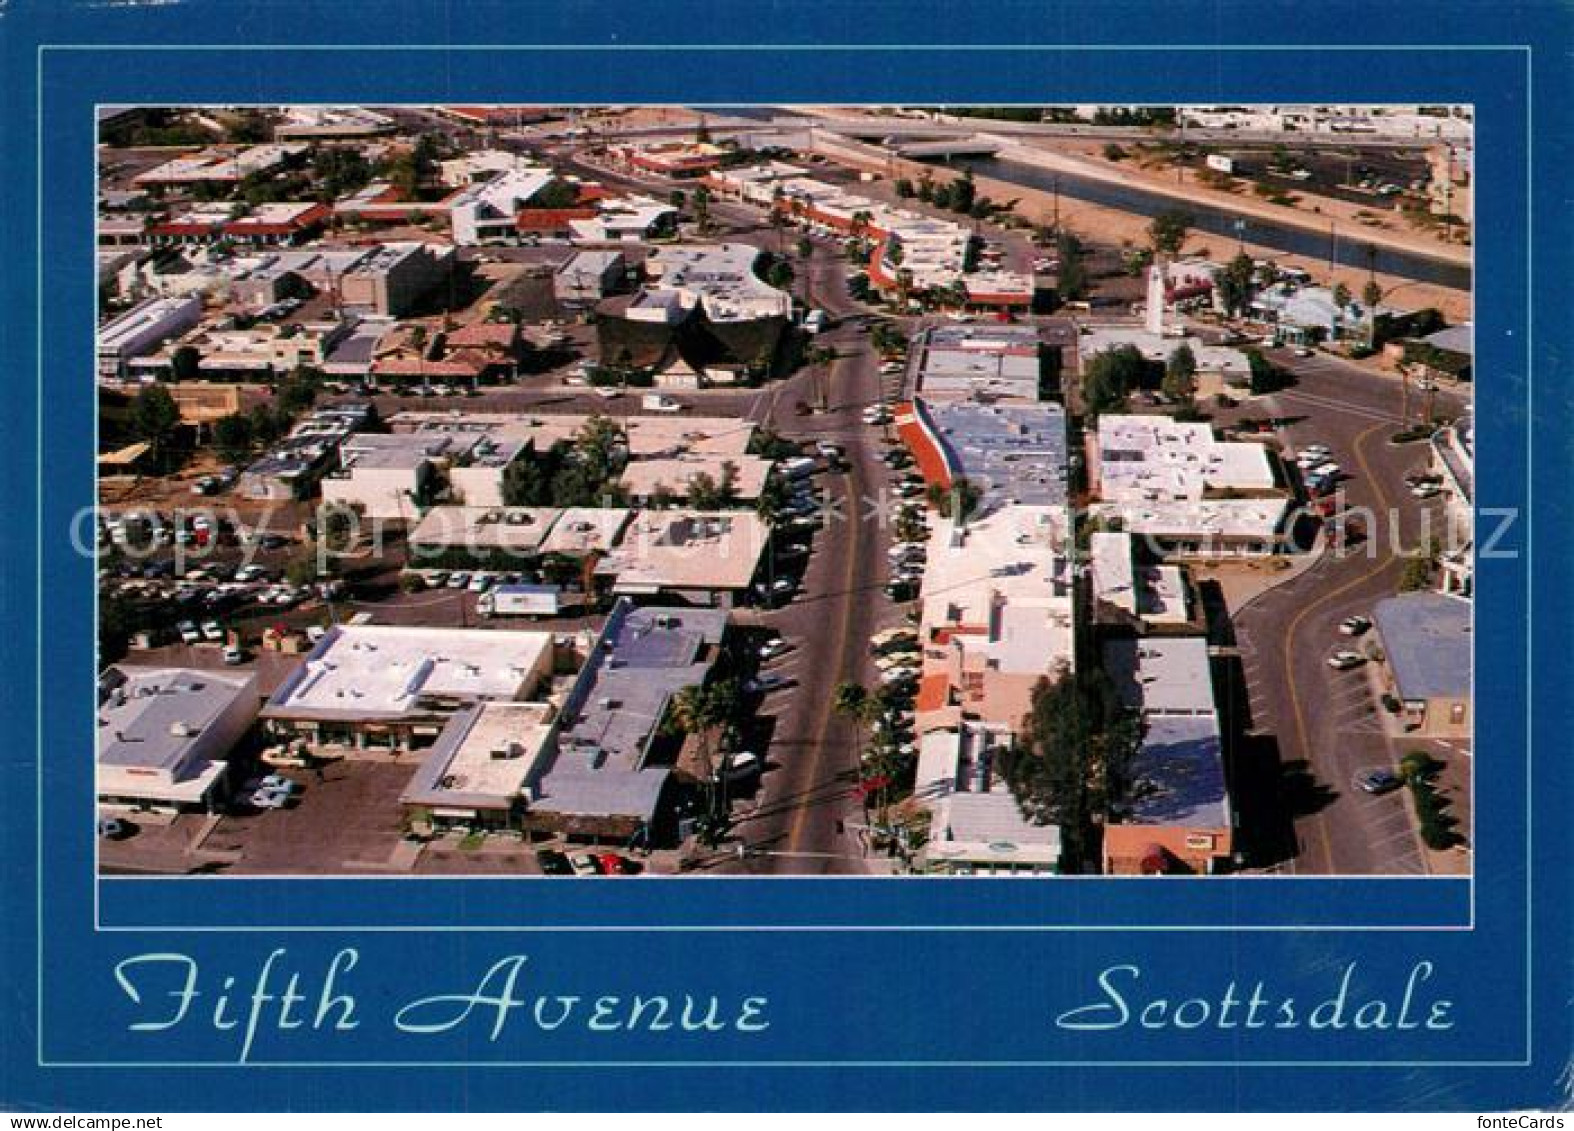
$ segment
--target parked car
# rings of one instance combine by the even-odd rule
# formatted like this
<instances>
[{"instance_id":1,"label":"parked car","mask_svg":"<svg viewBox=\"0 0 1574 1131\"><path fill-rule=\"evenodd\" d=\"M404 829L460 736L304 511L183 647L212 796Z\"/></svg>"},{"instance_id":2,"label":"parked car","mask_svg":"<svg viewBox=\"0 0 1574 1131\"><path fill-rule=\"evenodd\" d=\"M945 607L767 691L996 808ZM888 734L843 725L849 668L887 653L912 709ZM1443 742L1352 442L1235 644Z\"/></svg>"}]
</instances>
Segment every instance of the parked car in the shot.
<instances>
[{"instance_id":1,"label":"parked car","mask_svg":"<svg viewBox=\"0 0 1574 1131\"><path fill-rule=\"evenodd\" d=\"M796 584L791 578L779 578L773 582L756 584L756 592L763 599L774 602L790 598L796 589Z\"/></svg>"},{"instance_id":2,"label":"parked car","mask_svg":"<svg viewBox=\"0 0 1574 1131\"><path fill-rule=\"evenodd\" d=\"M201 634L196 624L189 620L183 620L176 626L183 643L187 645L194 645L200 642Z\"/></svg>"},{"instance_id":3,"label":"parked car","mask_svg":"<svg viewBox=\"0 0 1574 1131\"><path fill-rule=\"evenodd\" d=\"M774 637L761 645L758 650L758 656L763 661L771 660L786 653L791 647L786 640L780 637Z\"/></svg>"},{"instance_id":4,"label":"parked car","mask_svg":"<svg viewBox=\"0 0 1574 1131\"><path fill-rule=\"evenodd\" d=\"M600 853L595 858L600 874L610 876L636 875L642 871L643 867L637 862L615 853Z\"/></svg>"},{"instance_id":5,"label":"parked car","mask_svg":"<svg viewBox=\"0 0 1574 1131\"><path fill-rule=\"evenodd\" d=\"M553 876L566 876L575 874L575 870L571 864L567 855L559 851L548 849L541 849L536 851L536 858L544 875Z\"/></svg>"},{"instance_id":6,"label":"parked car","mask_svg":"<svg viewBox=\"0 0 1574 1131\"><path fill-rule=\"evenodd\" d=\"M741 751L730 754L724 763L723 772L729 781L747 780L761 772L763 764L758 755L749 751Z\"/></svg>"},{"instance_id":7,"label":"parked car","mask_svg":"<svg viewBox=\"0 0 1574 1131\"><path fill-rule=\"evenodd\" d=\"M766 694L786 686L790 682L787 677L778 673L768 673L759 673L756 677L745 682L743 690L748 694Z\"/></svg>"},{"instance_id":8,"label":"parked car","mask_svg":"<svg viewBox=\"0 0 1574 1131\"><path fill-rule=\"evenodd\" d=\"M1403 783L1402 779L1390 769L1378 767L1360 770L1353 780L1353 785L1363 792L1375 795L1381 795L1400 788Z\"/></svg>"},{"instance_id":9,"label":"parked car","mask_svg":"<svg viewBox=\"0 0 1574 1131\"><path fill-rule=\"evenodd\" d=\"M588 853L575 853L568 858L573 873L578 876L600 875L600 870L594 857Z\"/></svg>"},{"instance_id":10,"label":"parked car","mask_svg":"<svg viewBox=\"0 0 1574 1131\"><path fill-rule=\"evenodd\" d=\"M1328 657L1327 662L1329 666L1339 671L1344 671L1359 667L1367 662L1365 656L1359 653L1347 650L1341 650Z\"/></svg>"},{"instance_id":11,"label":"parked car","mask_svg":"<svg viewBox=\"0 0 1574 1131\"><path fill-rule=\"evenodd\" d=\"M204 640L214 643L222 643L225 638L224 628L215 620L207 620L201 626L201 633Z\"/></svg>"},{"instance_id":12,"label":"parked car","mask_svg":"<svg viewBox=\"0 0 1574 1131\"><path fill-rule=\"evenodd\" d=\"M1372 623L1369 618L1361 615L1353 615L1340 622L1339 631L1344 635L1353 637L1360 636L1370 629Z\"/></svg>"},{"instance_id":13,"label":"parked car","mask_svg":"<svg viewBox=\"0 0 1574 1131\"><path fill-rule=\"evenodd\" d=\"M107 817L100 817L97 822L97 834L101 839L112 840L119 840L124 839L131 834L131 826L126 822L117 818Z\"/></svg>"},{"instance_id":14,"label":"parked car","mask_svg":"<svg viewBox=\"0 0 1574 1131\"><path fill-rule=\"evenodd\" d=\"M287 807L291 798L291 794L285 792L259 789L251 794L248 799L251 806L258 809L282 809Z\"/></svg>"}]
</instances>

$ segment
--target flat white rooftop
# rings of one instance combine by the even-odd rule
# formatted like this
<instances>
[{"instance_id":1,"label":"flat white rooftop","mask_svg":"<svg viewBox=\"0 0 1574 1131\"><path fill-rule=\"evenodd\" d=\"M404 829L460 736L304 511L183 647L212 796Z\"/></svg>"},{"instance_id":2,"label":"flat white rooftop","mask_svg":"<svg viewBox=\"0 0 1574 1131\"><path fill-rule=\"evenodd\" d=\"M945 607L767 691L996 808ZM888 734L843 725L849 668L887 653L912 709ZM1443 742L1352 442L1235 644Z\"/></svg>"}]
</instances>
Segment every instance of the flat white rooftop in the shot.
<instances>
[{"instance_id":1,"label":"flat white rooftop","mask_svg":"<svg viewBox=\"0 0 1574 1131\"><path fill-rule=\"evenodd\" d=\"M1265 446L1254 442L1227 442L1216 439L1209 423L1181 422L1158 416L1110 414L1100 417L1098 427L1098 490L1104 501L1146 502L1202 499L1205 490L1271 491L1277 489L1272 468Z\"/></svg>"},{"instance_id":2,"label":"flat white rooftop","mask_svg":"<svg viewBox=\"0 0 1574 1131\"><path fill-rule=\"evenodd\" d=\"M555 709L549 704L537 702L488 702L457 712L445 727L429 756L414 776L400 799L405 804L464 807L505 807L519 797L532 774L537 772L554 736Z\"/></svg>"},{"instance_id":3,"label":"flat white rooftop","mask_svg":"<svg viewBox=\"0 0 1574 1131\"><path fill-rule=\"evenodd\" d=\"M616 544L634 512L626 508L598 508L577 507L563 509L540 545L541 551L578 557L589 553L606 551Z\"/></svg>"},{"instance_id":4,"label":"flat white rooftop","mask_svg":"<svg viewBox=\"0 0 1574 1131\"><path fill-rule=\"evenodd\" d=\"M758 500L775 461L749 456L731 457L716 455L688 455L676 458L635 460L627 466L619 483L634 498L648 498L662 488L678 499L687 498L696 475L706 475L719 486L726 478L731 468L733 496L741 500Z\"/></svg>"},{"instance_id":5,"label":"flat white rooftop","mask_svg":"<svg viewBox=\"0 0 1574 1131\"><path fill-rule=\"evenodd\" d=\"M109 669L102 678L97 709L98 761L101 767L152 770L166 776L179 771L201 734L241 696L257 694L252 677L214 671L122 665Z\"/></svg>"},{"instance_id":6,"label":"flat white rooftop","mask_svg":"<svg viewBox=\"0 0 1574 1131\"><path fill-rule=\"evenodd\" d=\"M525 553L536 552L563 511L557 508L442 506L429 511L407 538L412 545L431 545L477 549L502 549Z\"/></svg>"},{"instance_id":7,"label":"flat white rooftop","mask_svg":"<svg viewBox=\"0 0 1574 1131\"><path fill-rule=\"evenodd\" d=\"M1063 507L1010 506L960 529L950 519L933 519L921 596L921 625L926 635L945 628L967 630L952 637L952 644L984 658L992 669L1007 672L1049 672L1060 662L1071 662L1073 647L1073 603L1070 564L1062 550L1067 518Z\"/></svg>"},{"instance_id":8,"label":"flat white rooftop","mask_svg":"<svg viewBox=\"0 0 1574 1131\"><path fill-rule=\"evenodd\" d=\"M393 718L417 712L419 700L427 696L473 700L515 700L525 693L550 666L553 639L551 633L407 626L340 625L330 629L297 670L275 692L265 714L277 717Z\"/></svg>"},{"instance_id":9,"label":"flat white rooftop","mask_svg":"<svg viewBox=\"0 0 1574 1131\"><path fill-rule=\"evenodd\" d=\"M1087 509L1090 517L1118 520L1126 533L1159 539L1185 539L1194 541L1229 540L1278 541L1284 537L1284 519L1292 503L1282 498L1233 500L1116 502L1094 504Z\"/></svg>"},{"instance_id":10,"label":"flat white rooftop","mask_svg":"<svg viewBox=\"0 0 1574 1131\"><path fill-rule=\"evenodd\" d=\"M626 531L620 545L599 564L597 573L615 576L614 590L626 593L654 593L666 589L721 591L744 589L751 581L767 542L769 527L751 511L722 511L662 510L639 512Z\"/></svg>"}]
</instances>

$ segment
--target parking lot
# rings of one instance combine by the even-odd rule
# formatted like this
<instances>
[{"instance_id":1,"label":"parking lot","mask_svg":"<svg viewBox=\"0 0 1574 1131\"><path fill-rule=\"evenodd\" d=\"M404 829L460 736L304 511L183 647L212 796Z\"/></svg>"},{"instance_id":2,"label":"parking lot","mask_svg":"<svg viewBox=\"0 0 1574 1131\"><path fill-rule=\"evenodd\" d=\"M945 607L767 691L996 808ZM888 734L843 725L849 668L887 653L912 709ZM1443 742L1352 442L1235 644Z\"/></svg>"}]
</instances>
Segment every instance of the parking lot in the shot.
<instances>
[{"instance_id":1,"label":"parking lot","mask_svg":"<svg viewBox=\"0 0 1574 1131\"><path fill-rule=\"evenodd\" d=\"M1424 445L1391 445L1387 438L1400 428L1398 383L1331 358L1295 362L1299 383L1254 407L1284 421L1277 438L1292 452L1316 443L1326 444L1342 471L1339 487L1349 508L1368 508L1375 520L1360 542L1341 553L1325 552L1314 564L1232 612L1245 701L1236 705L1247 726L1245 767L1259 811L1267 799L1277 800L1277 811L1252 813L1257 825L1245 831L1258 852L1254 866L1317 874L1421 874L1429 867L1412 829L1407 790L1373 797L1352 785L1357 775L1370 767L1394 766L1403 753L1420 744L1393 739L1372 681L1373 662L1338 671L1327 662L1337 650L1366 651L1366 642L1340 633L1340 622L1353 615L1369 616L1374 602L1397 592L1405 555L1422 541L1427 531L1441 531L1438 501L1421 501L1404 487L1404 478L1426 460ZM1447 761L1468 763L1469 755L1456 751Z\"/></svg>"},{"instance_id":2,"label":"parking lot","mask_svg":"<svg viewBox=\"0 0 1574 1131\"><path fill-rule=\"evenodd\" d=\"M371 873L402 870L394 858L404 832L398 798L419 763L414 758L397 761L338 761L323 767L320 776L312 771L286 771L286 775L303 786L299 798L286 808L222 818L202 846L206 852L232 857L234 862L225 870L232 874L276 874Z\"/></svg>"}]
</instances>

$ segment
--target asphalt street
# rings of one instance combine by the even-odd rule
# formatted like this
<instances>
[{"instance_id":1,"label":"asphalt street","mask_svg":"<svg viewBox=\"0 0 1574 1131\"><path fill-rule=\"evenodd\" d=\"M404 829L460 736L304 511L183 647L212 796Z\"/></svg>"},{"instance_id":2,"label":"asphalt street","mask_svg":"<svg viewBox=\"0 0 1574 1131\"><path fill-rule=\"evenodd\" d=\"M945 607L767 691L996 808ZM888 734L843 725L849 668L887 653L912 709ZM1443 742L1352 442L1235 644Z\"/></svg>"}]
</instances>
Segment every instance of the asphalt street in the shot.
<instances>
[{"instance_id":1,"label":"asphalt street","mask_svg":"<svg viewBox=\"0 0 1574 1131\"><path fill-rule=\"evenodd\" d=\"M1328 655L1355 642L1338 632L1339 621L1353 614L1369 614L1375 601L1396 593L1405 555L1433 533L1445 538L1439 504L1419 502L1404 488L1403 476L1426 464L1426 444L1392 445L1388 439L1399 427L1402 392L1397 380L1321 355L1313 359L1291 359L1299 383L1273 397L1265 408L1290 422L1279 433L1291 452L1311 443L1326 443L1348 477L1342 485L1347 509L1367 508L1369 538L1341 553L1331 552L1295 579L1269 590L1236 613L1234 625L1249 702L1255 757L1278 759L1280 798L1293 823L1293 842L1282 846L1281 870L1304 874L1416 874L1425 866L1411 830L1404 791L1373 798L1350 784L1361 768L1393 765L1413 743L1396 743L1384 735L1370 665L1341 673L1327 666ZM1459 401L1453 392L1439 395L1452 407Z\"/></svg>"}]
</instances>

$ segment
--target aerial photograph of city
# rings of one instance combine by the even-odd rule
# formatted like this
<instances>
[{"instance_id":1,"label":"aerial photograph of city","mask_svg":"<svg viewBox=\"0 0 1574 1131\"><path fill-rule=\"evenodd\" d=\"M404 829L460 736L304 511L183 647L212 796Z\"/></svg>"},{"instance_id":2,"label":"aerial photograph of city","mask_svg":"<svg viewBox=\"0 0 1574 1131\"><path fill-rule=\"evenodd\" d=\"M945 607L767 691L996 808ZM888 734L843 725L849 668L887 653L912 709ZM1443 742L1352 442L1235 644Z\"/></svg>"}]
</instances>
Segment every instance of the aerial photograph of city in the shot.
<instances>
[{"instance_id":1,"label":"aerial photograph of city","mask_svg":"<svg viewBox=\"0 0 1574 1131\"><path fill-rule=\"evenodd\" d=\"M1461 105L637 106L100 106L97 161L97 508L82 548L97 564L96 846L100 877L939 878L1466 876L1473 870L1473 109Z\"/></svg>"}]
</instances>

